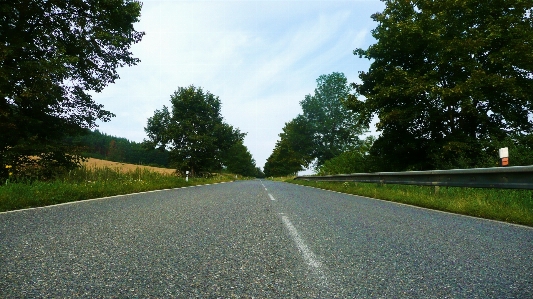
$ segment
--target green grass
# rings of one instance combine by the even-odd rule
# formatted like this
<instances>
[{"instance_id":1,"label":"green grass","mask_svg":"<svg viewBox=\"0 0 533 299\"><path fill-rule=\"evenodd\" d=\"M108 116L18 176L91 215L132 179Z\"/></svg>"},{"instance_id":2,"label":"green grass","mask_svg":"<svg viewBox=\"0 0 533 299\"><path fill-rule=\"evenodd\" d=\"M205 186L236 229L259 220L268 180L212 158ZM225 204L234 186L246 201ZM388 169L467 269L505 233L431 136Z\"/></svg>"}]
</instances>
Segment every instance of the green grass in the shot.
<instances>
[{"instance_id":1,"label":"green grass","mask_svg":"<svg viewBox=\"0 0 533 299\"><path fill-rule=\"evenodd\" d=\"M82 167L70 172L60 179L48 182L37 181L29 183L12 183L8 182L0 187L0 212L34 207L38 207L62 203L109 196L155 190L174 188L211 183L231 181L235 179L234 175L228 174L222 174L209 179L197 178L191 178L188 182L183 178L172 175L167 175L139 168L134 171L124 173L118 169L102 168L90 169Z\"/></svg>"},{"instance_id":2,"label":"green grass","mask_svg":"<svg viewBox=\"0 0 533 299\"><path fill-rule=\"evenodd\" d=\"M438 210L519 224L533 226L533 190L490 189L447 187L440 187L437 193L434 187L403 185L384 185L364 183L344 182L316 182L297 180L285 180L288 182L301 185L309 186L351 194L391 201Z\"/></svg>"}]
</instances>

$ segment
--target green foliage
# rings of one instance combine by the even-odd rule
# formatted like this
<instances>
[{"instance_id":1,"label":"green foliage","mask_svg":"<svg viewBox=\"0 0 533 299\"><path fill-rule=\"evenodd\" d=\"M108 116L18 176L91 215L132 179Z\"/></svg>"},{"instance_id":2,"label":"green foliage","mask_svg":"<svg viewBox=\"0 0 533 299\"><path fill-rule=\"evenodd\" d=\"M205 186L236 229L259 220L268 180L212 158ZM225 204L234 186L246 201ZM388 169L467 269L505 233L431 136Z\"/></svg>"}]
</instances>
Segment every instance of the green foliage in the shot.
<instances>
[{"instance_id":1,"label":"green foliage","mask_svg":"<svg viewBox=\"0 0 533 299\"><path fill-rule=\"evenodd\" d=\"M50 146L48 151L38 156L20 155L13 159L9 159L11 164L5 166L5 170L9 170L5 181L17 182L18 181L34 181L38 180L45 181L51 180L77 167L81 162L83 158L78 155L70 155L58 150L57 145L53 147ZM1 181L0 184L5 182Z\"/></svg>"},{"instance_id":2,"label":"green foliage","mask_svg":"<svg viewBox=\"0 0 533 299\"><path fill-rule=\"evenodd\" d=\"M140 2L125 0L80 1L60 0L51 1L14 0L0 2L0 111L0 179L7 178L6 166L10 164L15 172L21 172L29 167L56 167L70 169L78 164L78 152L65 143L65 136L74 136L82 133L82 129L96 126L96 120L107 121L114 115L92 100L91 91L99 92L108 84L119 78L116 69L120 66L137 64L139 60L131 57L130 46L140 41L144 33L135 31L133 25L140 17L141 6Z\"/></svg>"},{"instance_id":3,"label":"green foliage","mask_svg":"<svg viewBox=\"0 0 533 299\"><path fill-rule=\"evenodd\" d=\"M313 128L314 126L304 115L298 115L298 116L286 124L279 135L281 143L286 143L286 145L293 153L295 160L298 160L300 165L305 168L309 167L315 158L314 154L316 143L314 140L314 132Z\"/></svg>"},{"instance_id":4,"label":"green foliage","mask_svg":"<svg viewBox=\"0 0 533 299\"><path fill-rule=\"evenodd\" d=\"M320 182L291 180L287 182L351 194L370 197L438 210L484 218L497 220L526 225L533 226L533 191L529 190L485 189L463 188L456 187L440 188L438 192L432 187L405 185L384 185L365 183L343 182Z\"/></svg>"},{"instance_id":5,"label":"green foliage","mask_svg":"<svg viewBox=\"0 0 533 299\"><path fill-rule=\"evenodd\" d=\"M170 165L183 172L190 171L192 175L201 172L208 172L221 170L224 164L224 159L232 147L243 140L245 134L225 123L220 113L221 105L220 99L209 92L204 92L201 88L197 88L192 85L186 88L180 87L171 97L171 111L165 106L160 110L156 110L153 117L149 118L145 130L148 136L144 143L148 148L169 149Z\"/></svg>"},{"instance_id":6,"label":"green foliage","mask_svg":"<svg viewBox=\"0 0 533 299\"><path fill-rule=\"evenodd\" d=\"M326 161L323 165L318 168L317 174L320 175L348 174L349 173L363 173L372 171L373 165L368 154L375 138L370 136L358 147L352 150L347 151L333 158Z\"/></svg>"},{"instance_id":7,"label":"green foliage","mask_svg":"<svg viewBox=\"0 0 533 299\"><path fill-rule=\"evenodd\" d=\"M492 144L494 148L491 152L487 152L486 163L487 167L495 167L499 165L499 156L498 149L500 148L507 147L509 151L509 160L510 166L514 166L533 165L533 134L513 134L504 138L500 141L496 141Z\"/></svg>"},{"instance_id":8,"label":"green foliage","mask_svg":"<svg viewBox=\"0 0 533 299\"><path fill-rule=\"evenodd\" d=\"M513 138L508 138L498 147L508 147L510 155L510 164L515 166L520 165L533 165L533 134L516 136Z\"/></svg>"},{"instance_id":9,"label":"green foliage","mask_svg":"<svg viewBox=\"0 0 533 299\"><path fill-rule=\"evenodd\" d=\"M223 163L226 167L226 171L230 173L239 174L246 177L255 177L260 174L258 173L255 165L255 161L242 141L238 141L228 150L223 159Z\"/></svg>"},{"instance_id":10,"label":"green foliage","mask_svg":"<svg viewBox=\"0 0 533 299\"><path fill-rule=\"evenodd\" d=\"M264 172L262 171L260 167L256 167L255 170L255 177L258 178L265 178L266 176Z\"/></svg>"},{"instance_id":11,"label":"green foliage","mask_svg":"<svg viewBox=\"0 0 533 299\"><path fill-rule=\"evenodd\" d=\"M342 153L351 149L359 144L359 140L358 136L364 132L365 127L358 125L358 116L345 107L343 101L348 97L350 90L346 77L343 73L334 72L328 75L321 75L317 80L317 87L312 95L306 95L304 100L300 102L303 112L302 116L309 128L308 129L314 147L311 156L316 159L317 167L321 166L324 162Z\"/></svg>"},{"instance_id":12,"label":"green foliage","mask_svg":"<svg viewBox=\"0 0 533 299\"><path fill-rule=\"evenodd\" d=\"M326 75L321 75L317 80L317 87L313 95L307 95L300 103L303 113L284 125L283 132L279 134L280 138L265 165L265 176L284 176L296 173L308 167L314 162L317 169L327 161L347 151L357 151L362 144L358 136L364 131L365 127L358 124L358 116L347 109L343 103L349 94L350 88L343 73L333 73Z\"/></svg>"},{"instance_id":13,"label":"green foliage","mask_svg":"<svg viewBox=\"0 0 533 299\"><path fill-rule=\"evenodd\" d=\"M288 142L285 142L283 139L277 142L273 152L269 157L266 162L264 168L264 172L265 176L270 177L293 175L300 171L305 169L302 166L302 161L299 156L301 156L289 147Z\"/></svg>"},{"instance_id":14,"label":"green foliage","mask_svg":"<svg viewBox=\"0 0 533 299\"><path fill-rule=\"evenodd\" d=\"M267 177L278 176L284 176L297 173L309 165L312 161L312 153L314 146L311 129L310 125L304 117L300 115L284 125L283 132L279 134L280 140L276 142L275 148L265 164L264 170Z\"/></svg>"},{"instance_id":15,"label":"green foliage","mask_svg":"<svg viewBox=\"0 0 533 299\"><path fill-rule=\"evenodd\" d=\"M490 1L418 0L414 1L387 1L385 10L372 16L379 25L371 32L378 42L367 49L355 49L354 54L373 60L370 69L360 74L361 84L354 84L357 94L366 97L362 100L352 96L348 102L349 107L362 115L361 122L368 124L374 114L380 118L377 127L381 134L374 144L371 153L380 163L379 170L414 170L479 167L492 165L496 149L506 138L521 139L520 135L528 134L533 128L531 113L533 106L533 22L531 15L533 0Z\"/></svg>"}]
</instances>

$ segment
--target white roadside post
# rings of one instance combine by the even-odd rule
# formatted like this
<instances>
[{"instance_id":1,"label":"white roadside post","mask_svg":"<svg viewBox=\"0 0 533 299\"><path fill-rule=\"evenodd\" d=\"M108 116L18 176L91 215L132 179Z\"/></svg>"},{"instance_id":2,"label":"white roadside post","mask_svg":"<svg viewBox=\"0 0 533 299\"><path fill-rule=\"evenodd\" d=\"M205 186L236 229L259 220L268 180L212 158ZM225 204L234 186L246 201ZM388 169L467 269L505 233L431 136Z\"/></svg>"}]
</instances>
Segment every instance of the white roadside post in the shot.
<instances>
[{"instance_id":1,"label":"white roadside post","mask_svg":"<svg viewBox=\"0 0 533 299\"><path fill-rule=\"evenodd\" d=\"M509 166L509 156L508 147L504 147L506 148L500 148L499 151L500 162L500 166Z\"/></svg>"},{"instance_id":2,"label":"white roadside post","mask_svg":"<svg viewBox=\"0 0 533 299\"><path fill-rule=\"evenodd\" d=\"M186 182L188 182L189 176L188 178L189 172L190 171L186 171Z\"/></svg>"}]
</instances>

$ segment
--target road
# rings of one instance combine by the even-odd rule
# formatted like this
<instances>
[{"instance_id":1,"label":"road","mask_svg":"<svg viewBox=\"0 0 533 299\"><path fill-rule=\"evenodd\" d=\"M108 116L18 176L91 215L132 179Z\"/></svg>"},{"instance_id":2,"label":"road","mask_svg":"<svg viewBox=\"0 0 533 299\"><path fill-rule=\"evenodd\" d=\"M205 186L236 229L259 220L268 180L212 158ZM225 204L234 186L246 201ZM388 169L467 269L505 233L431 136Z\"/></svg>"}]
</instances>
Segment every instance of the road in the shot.
<instances>
[{"instance_id":1,"label":"road","mask_svg":"<svg viewBox=\"0 0 533 299\"><path fill-rule=\"evenodd\" d=\"M65 205L0 214L0 298L533 298L533 229L509 224L449 214L278 182L254 180L153 192L108 198Z\"/></svg>"}]
</instances>

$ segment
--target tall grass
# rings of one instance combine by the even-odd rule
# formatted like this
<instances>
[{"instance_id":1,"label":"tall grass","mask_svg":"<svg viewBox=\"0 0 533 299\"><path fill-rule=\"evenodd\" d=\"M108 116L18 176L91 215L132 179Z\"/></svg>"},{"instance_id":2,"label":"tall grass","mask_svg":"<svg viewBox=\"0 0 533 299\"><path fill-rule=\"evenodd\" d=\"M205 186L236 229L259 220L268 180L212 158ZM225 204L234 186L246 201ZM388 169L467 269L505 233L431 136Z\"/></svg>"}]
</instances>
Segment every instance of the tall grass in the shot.
<instances>
[{"instance_id":1,"label":"tall grass","mask_svg":"<svg viewBox=\"0 0 533 299\"><path fill-rule=\"evenodd\" d=\"M490 189L447 187L440 187L437 192L434 187L403 185L384 185L365 183L343 182L317 182L288 180L287 182L341 192L408 204L438 210L484 218L531 226L533 226L533 190Z\"/></svg>"},{"instance_id":2,"label":"tall grass","mask_svg":"<svg viewBox=\"0 0 533 299\"><path fill-rule=\"evenodd\" d=\"M88 168L83 166L70 172L55 180L47 182L38 181L30 182L18 182L14 183L8 182L0 187L0 211L5 211L42 206L102 197L161 189L176 188L201 184L228 181L235 179L230 175L219 175L209 179L191 178L188 182L183 178L173 175L163 174L145 169L138 168L132 171L125 172L118 169L104 168Z\"/></svg>"}]
</instances>

